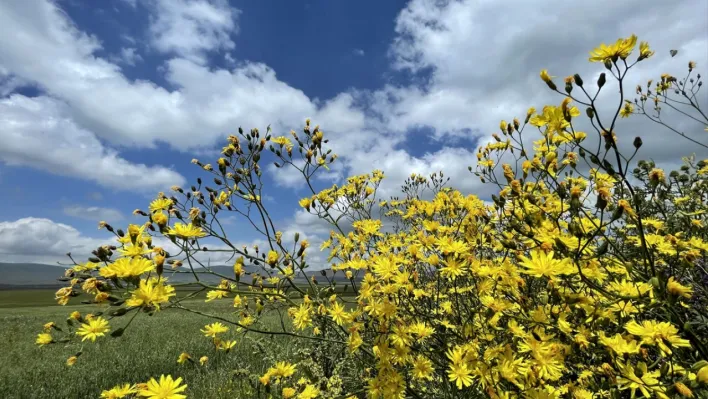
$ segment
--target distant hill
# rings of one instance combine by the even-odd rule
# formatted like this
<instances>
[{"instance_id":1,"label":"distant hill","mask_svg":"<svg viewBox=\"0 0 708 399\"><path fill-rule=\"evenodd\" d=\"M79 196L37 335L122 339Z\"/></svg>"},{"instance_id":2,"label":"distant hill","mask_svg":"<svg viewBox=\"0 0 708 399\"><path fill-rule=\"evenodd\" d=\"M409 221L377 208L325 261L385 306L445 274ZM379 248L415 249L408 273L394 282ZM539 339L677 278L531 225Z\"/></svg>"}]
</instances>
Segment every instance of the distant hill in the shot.
<instances>
[{"instance_id":1,"label":"distant hill","mask_svg":"<svg viewBox=\"0 0 708 399\"><path fill-rule=\"evenodd\" d=\"M64 286L66 283L57 280L63 277L66 267L32 263L0 263L0 289L17 288L43 288ZM327 278L321 275L321 271L307 271L307 279L313 276L322 284L326 284L328 278L340 284L347 280L342 271L333 276L331 271L326 272ZM176 273L166 266L164 276L168 277L173 283L194 281L194 276L190 273ZM208 284L217 283L222 279L218 276L208 274L202 271L197 271L200 280ZM233 268L229 266L212 266L211 269L216 273L229 277L233 277ZM248 265L244 267L246 272L256 272L263 269L257 266ZM306 277L301 274L296 278L297 282L304 283ZM244 276L242 281L249 282L251 276ZM181 267L179 271L189 271L189 268Z\"/></svg>"},{"instance_id":2,"label":"distant hill","mask_svg":"<svg viewBox=\"0 0 708 399\"><path fill-rule=\"evenodd\" d=\"M64 284L56 279L64 277L65 267L42 264L28 263L0 263L0 286L59 286Z\"/></svg>"}]
</instances>

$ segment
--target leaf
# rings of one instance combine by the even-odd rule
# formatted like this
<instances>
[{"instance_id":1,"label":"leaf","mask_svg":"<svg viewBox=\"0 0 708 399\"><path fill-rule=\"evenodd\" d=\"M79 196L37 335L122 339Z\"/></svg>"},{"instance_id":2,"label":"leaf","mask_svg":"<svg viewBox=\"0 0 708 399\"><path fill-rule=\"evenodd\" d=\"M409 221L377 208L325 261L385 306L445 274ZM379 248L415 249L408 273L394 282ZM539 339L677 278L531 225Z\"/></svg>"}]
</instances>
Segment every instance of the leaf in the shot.
<instances>
[{"instance_id":1,"label":"leaf","mask_svg":"<svg viewBox=\"0 0 708 399\"><path fill-rule=\"evenodd\" d=\"M677 55L678 51L674 49L673 49L671 50L670 51L671 57L673 57Z\"/></svg>"}]
</instances>

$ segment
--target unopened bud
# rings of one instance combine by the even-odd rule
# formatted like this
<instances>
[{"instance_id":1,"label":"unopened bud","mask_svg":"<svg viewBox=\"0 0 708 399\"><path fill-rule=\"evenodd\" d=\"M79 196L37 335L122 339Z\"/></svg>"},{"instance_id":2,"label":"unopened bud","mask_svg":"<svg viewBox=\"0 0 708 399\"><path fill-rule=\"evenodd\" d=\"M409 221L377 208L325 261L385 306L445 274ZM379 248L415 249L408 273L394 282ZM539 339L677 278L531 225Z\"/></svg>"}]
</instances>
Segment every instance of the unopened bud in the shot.
<instances>
[{"instance_id":1,"label":"unopened bud","mask_svg":"<svg viewBox=\"0 0 708 399\"><path fill-rule=\"evenodd\" d=\"M633 143L634 147L637 149L639 149L642 145L643 143L641 138L637 136L634 140Z\"/></svg>"},{"instance_id":2,"label":"unopened bud","mask_svg":"<svg viewBox=\"0 0 708 399\"><path fill-rule=\"evenodd\" d=\"M583 85L583 81L579 74L574 74L574 76L573 76L575 84L582 88Z\"/></svg>"},{"instance_id":3,"label":"unopened bud","mask_svg":"<svg viewBox=\"0 0 708 399\"><path fill-rule=\"evenodd\" d=\"M606 81L606 77L605 73L601 73L599 77L597 82L598 88L602 88L605 85Z\"/></svg>"}]
</instances>

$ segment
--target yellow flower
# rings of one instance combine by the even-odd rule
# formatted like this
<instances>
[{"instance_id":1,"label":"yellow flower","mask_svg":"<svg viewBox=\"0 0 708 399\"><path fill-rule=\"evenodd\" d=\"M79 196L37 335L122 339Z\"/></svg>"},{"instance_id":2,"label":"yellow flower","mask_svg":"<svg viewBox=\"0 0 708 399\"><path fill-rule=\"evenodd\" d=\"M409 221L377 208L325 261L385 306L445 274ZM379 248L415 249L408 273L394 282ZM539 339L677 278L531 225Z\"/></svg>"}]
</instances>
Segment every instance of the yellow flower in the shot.
<instances>
[{"instance_id":1,"label":"yellow flower","mask_svg":"<svg viewBox=\"0 0 708 399\"><path fill-rule=\"evenodd\" d=\"M276 377L288 377L294 374L296 367L295 365L285 362L277 362L275 367L271 368L271 376Z\"/></svg>"},{"instance_id":2,"label":"yellow flower","mask_svg":"<svg viewBox=\"0 0 708 399\"><path fill-rule=\"evenodd\" d=\"M704 384L708 384L708 365L707 365L700 368L696 374L696 377L698 381L704 383Z\"/></svg>"},{"instance_id":3,"label":"yellow flower","mask_svg":"<svg viewBox=\"0 0 708 399\"><path fill-rule=\"evenodd\" d=\"M444 262L445 266L440 269L441 275L451 280L461 276L465 274L467 267L467 262L463 261L456 258L451 258Z\"/></svg>"},{"instance_id":4,"label":"yellow flower","mask_svg":"<svg viewBox=\"0 0 708 399\"><path fill-rule=\"evenodd\" d=\"M209 358L206 356L202 356L199 360L201 366L203 366L208 362Z\"/></svg>"},{"instance_id":5,"label":"yellow flower","mask_svg":"<svg viewBox=\"0 0 708 399\"><path fill-rule=\"evenodd\" d=\"M36 343L37 345L42 346L49 344L53 342L53 337L48 333L41 333L37 335Z\"/></svg>"},{"instance_id":6,"label":"yellow flower","mask_svg":"<svg viewBox=\"0 0 708 399\"><path fill-rule=\"evenodd\" d=\"M87 323L82 324L76 333L77 335L82 336L82 341L89 339L95 342L96 338L104 336L109 329L108 321L101 317L99 317L88 320L87 319Z\"/></svg>"},{"instance_id":7,"label":"yellow flower","mask_svg":"<svg viewBox=\"0 0 708 399\"><path fill-rule=\"evenodd\" d=\"M228 331L229 329L228 327L219 322L215 322L213 323L205 326L205 329L200 331L207 337L211 337L215 338L217 333L218 334L223 333Z\"/></svg>"},{"instance_id":8,"label":"yellow flower","mask_svg":"<svg viewBox=\"0 0 708 399\"><path fill-rule=\"evenodd\" d=\"M547 70L546 69L542 69L540 73L540 76L543 81L547 83L551 81L554 76L551 76L549 75ZM531 111L530 113L532 113Z\"/></svg>"},{"instance_id":9,"label":"yellow flower","mask_svg":"<svg viewBox=\"0 0 708 399\"><path fill-rule=\"evenodd\" d=\"M570 261L569 259L554 259L554 251L547 252L540 250L532 250L530 259L525 256L520 256L520 265L525 267L529 270L522 270L522 273L530 274L535 277L540 277L545 276L551 278L560 275L564 275L577 273L577 271Z\"/></svg>"},{"instance_id":10,"label":"yellow flower","mask_svg":"<svg viewBox=\"0 0 708 399\"><path fill-rule=\"evenodd\" d=\"M177 361L178 364L183 364L188 361L191 360L191 356L188 354L184 352L180 354Z\"/></svg>"},{"instance_id":11,"label":"yellow flower","mask_svg":"<svg viewBox=\"0 0 708 399\"><path fill-rule=\"evenodd\" d=\"M314 385L308 384L305 388L297 397L297 399L312 399L316 398L319 394L319 389L317 389Z\"/></svg>"},{"instance_id":12,"label":"yellow flower","mask_svg":"<svg viewBox=\"0 0 708 399\"><path fill-rule=\"evenodd\" d=\"M207 296L206 302L209 302L213 300L218 299L224 298L228 296L228 291L218 290L211 290L207 293L206 298Z\"/></svg>"},{"instance_id":13,"label":"yellow flower","mask_svg":"<svg viewBox=\"0 0 708 399\"><path fill-rule=\"evenodd\" d=\"M297 391L293 388L289 387L285 387L284 389L283 387L282 394L283 398L288 399L292 398L296 395Z\"/></svg>"},{"instance_id":14,"label":"yellow flower","mask_svg":"<svg viewBox=\"0 0 708 399\"><path fill-rule=\"evenodd\" d=\"M642 41L641 43L640 41L640 55L641 59L645 59L651 57L655 52L651 50L650 51L649 44L646 42Z\"/></svg>"},{"instance_id":15,"label":"yellow flower","mask_svg":"<svg viewBox=\"0 0 708 399\"><path fill-rule=\"evenodd\" d=\"M338 301L332 304L329 310L330 317L340 326L344 324L348 319L347 313L344 307Z\"/></svg>"},{"instance_id":16,"label":"yellow flower","mask_svg":"<svg viewBox=\"0 0 708 399\"><path fill-rule=\"evenodd\" d=\"M206 233L199 227L196 226L191 223L187 224L179 223L175 223L175 225L169 228L167 234L176 236L184 239L188 239L205 237Z\"/></svg>"},{"instance_id":17,"label":"yellow flower","mask_svg":"<svg viewBox=\"0 0 708 399\"><path fill-rule=\"evenodd\" d=\"M279 256L277 252L272 250L270 250L267 255L266 262L268 264L272 266L276 265L279 259Z\"/></svg>"},{"instance_id":18,"label":"yellow flower","mask_svg":"<svg viewBox=\"0 0 708 399\"><path fill-rule=\"evenodd\" d=\"M282 146L285 146L288 151L292 150L293 146L292 142L291 141L288 137L282 136L278 136L280 137L273 138L271 141Z\"/></svg>"},{"instance_id":19,"label":"yellow flower","mask_svg":"<svg viewBox=\"0 0 708 399\"><path fill-rule=\"evenodd\" d=\"M228 340L224 341L220 341L217 347L218 350L222 350L226 352L229 352L236 345L236 341L232 340Z\"/></svg>"},{"instance_id":20,"label":"yellow flower","mask_svg":"<svg viewBox=\"0 0 708 399\"><path fill-rule=\"evenodd\" d=\"M155 200L151 202L149 206L149 210L153 213L160 212L158 211L168 210L171 205L172 205L172 200L168 198L163 197L161 198L155 199Z\"/></svg>"},{"instance_id":21,"label":"yellow flower","mask_svg":"<svg viewBox=\"0 0 708 399\"><path fill-rule=\"evenodd\" d=\"M61 305L66 305L68 302L71 296L75 295L75 294L72 287L63 287L56 291L55 296L55 300L57 300L57 303Z\"/></svg>"},{"instance_id":22,"label":"yellow flower","mask_svg":"<svg viewBox=\"0 0 708 399\"><path fill-rule=\"evenodd\" d=\"M146 387L138 392L140 396L157 399L185 399L187 395L179 394L187 389L187 385L180 385L182 381L181 376L174 381L171 375L161 375L159 382L153 378L147 382Z\"/></svg>"},{"instance_id":23,"label":"yellow flower","mask_svg":"<svg viewBox=\"0 0 708 399\"><path fill-rule=\"evenodd\" d=\"M174 287L164 284L165 279L150 278L149 280L145 279L140 281L138 289L131 292L132 296L126 301L126 305L133 307L142 307L140 306L154 307L159 310L160 308L160 304L169 302L171 296L176 296Z\"/></svg>"},{"instance_id":24,"label":"yellow flower","mask_svg":"<svg viewBox=\"0 0 708 399\"><path fill-rule=\"evenodd\" d=\"M118 385L114 387L109 390L103 390L100 397L104 399L114 399L125 398L129 395L133 394L137 392L137 388L126 383L122 385Z\"/></svg>"},{"instance_id":25,"label":"yellow flower","mask_svg":"<svg viewBox=\"0 0 708 399\"><path fill-rule=\"evenodd\" d=\"M667 289L669 293L676 296L680 296L686 298L691 298L692 294L692 288L688 286L685 286L676 281L673 276L668 279L667 285Z\"/></svg>"},{"instance_id":26,"label":"yellow flower","mask_svg":"<svg viewBox=\"0 0 708 399\"><path fill-rule=\"evenodd\" d=\"M590 62L600 62L613 61L617 58L626 59L635 47L637 40L636 35L633 35L625 39L619 39L613 44L608 46L603 43L592 51L590 53L591 57L589 59Z\"/></svg>"},{"instance_id":27,"label":"yellow flower","mask_svg":"<svg viewBox=\"0 0 708 399\"><path fill-rule=\"evenodd\" d=\"M66 361L67 366L71 367L72 366L76 363L77 359L77 356L70 356Z\"/></svg>"},{"instance_id":28,"label":"yellow flower","mask_svg":"<svg viewBox=\"0 0 708 399\"><path fill-rule=\"evenodd\" d=\"M432 366L432 362L428 359L421 355L418 355L413 363L413 374L414 378L422 380L425 379L432 379L432 374L434 370Z\"/></svg>"},{"instance_id":29,"label":"yellow flower","mask_svg":"<svg viewBox=\"0 0 708 399\"><path fill-rule=\"evenodd\" d=\"M664 343L667 342L676 347L691 347L690 341L681 338L678 334L678 329L669 322L659 322L652 320L645 320L640 324L633 320L625 324L625 329L632 334L641 337L643 344L657 345L664 353L671 354L671 349Z\"/></svg>"},{"instance_id":30,"label":"yellow flower","mask_svg":"<svg viewBox=\"0 0 708 399\"><path fill-rule=\"evenodd\" d=\"M472 381L471 372L465 362L458 364L453 363L449 366L448 375L449 381L454 382L460 391L463 387L467 387L471 385L473 380Z\"/></svg>"},{"instance_id":31,"label":"yellow flower","mask_svg":"<svg viewBox=\"0 0 708 399\"><path fill-rule=\"evenodd\" d=\"M110 264L99 269L99 274L105 278L129 278L136 277L148 272L155 270L155 265L151 260L141 257L123 257Z\"/></svg>"},{"instance_id":32,"label":"yellow flower","mask_svg":"<svg viewBox=\"0 0 708 399\"><path fill-rule=\"evenodd\" d=\"M627 101L621 109L620 112L620 116L623 118L627 118L632 114L634 110L634 105L633 107L632 103Z\"/></svg>"}]
</instances>

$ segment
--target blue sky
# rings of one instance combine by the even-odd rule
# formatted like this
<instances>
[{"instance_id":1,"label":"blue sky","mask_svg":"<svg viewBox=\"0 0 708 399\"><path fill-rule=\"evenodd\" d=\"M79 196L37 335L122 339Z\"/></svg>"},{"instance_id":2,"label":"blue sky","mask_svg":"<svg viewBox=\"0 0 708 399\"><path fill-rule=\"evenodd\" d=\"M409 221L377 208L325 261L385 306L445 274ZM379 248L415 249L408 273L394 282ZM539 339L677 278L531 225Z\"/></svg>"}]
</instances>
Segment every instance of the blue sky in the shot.
<instances>
[{"instance_id":1,"label":"blue sky","mask_svg":"<svg viewBox=\"0 0 708 399\"><path fill-rule=\"evenodd\" d=\"M577 72L589 77L600 72L587 62L587 52L597 45L635 32L661 53L677 47L680 55L668 61L666 56L639 72L653 76L668 68L681 69L690 57L704 65L708 52L708 22L692 9L708 10L708 0L688 0L672 7L660 1L571 5L560 1L516 1L502 7L490 1L327 1L117 0L98 2L83 0L29 0L0 4L0 154L0 189L4 192L0 214L0 260L52 262L68 247L85 254L108 236L95 228L101 218L120 226L143 221L130 213L173 184L189 185L205 174L189 162L193 156L214 164L226 136L238 128L273 126L275 136L299 129L307 116L321 125L341 161L330 177L316 181L320 188L378 167L388 176L381 192L391 196L412 171L426 175L443 169L455 187L487 199L492 191L466 170L476 164L475 149L493 133L500 120L524 115L528 107L558 102L538 79L538 70L546 67L560 77ZM325 225L299 210L295 202L308 192L291 174L266 168L267 206L285 232L302 231L316 241L327 235ZM670 162L686 148L658 136L655 141L645 140L647 156ZM244 244L257 242L257 235L234 217L228 228ZM650 28L660 14L663 24L676 25L659 33ZM558 19L575 29L559 33Z\"/></svg>"}]
</instances>

